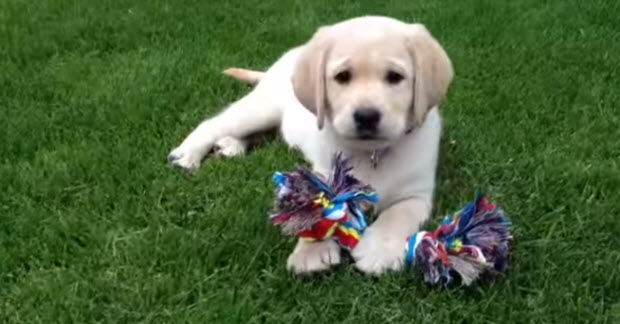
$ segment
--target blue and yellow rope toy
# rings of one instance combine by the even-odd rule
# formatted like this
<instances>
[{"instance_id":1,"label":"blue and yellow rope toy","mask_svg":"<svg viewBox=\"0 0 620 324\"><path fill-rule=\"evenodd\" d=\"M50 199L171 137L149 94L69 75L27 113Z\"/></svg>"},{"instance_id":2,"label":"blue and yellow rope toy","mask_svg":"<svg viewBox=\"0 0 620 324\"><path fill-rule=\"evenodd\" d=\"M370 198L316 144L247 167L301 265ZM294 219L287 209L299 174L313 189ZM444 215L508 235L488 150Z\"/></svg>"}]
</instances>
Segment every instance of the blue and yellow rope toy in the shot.
<instances>
[{"instance_id":1,"label":"blue and yellow rope toy","mask_svg":"<svg viewBox=\"0 0 620 324\"><path fill-rule=\"evenodd\" d=\"M355 248L367 226L364 214L365 209L378 202L378 197L371 187L362 183L351 175L347 160L339 153L334 157L332 174L326 179L301 166L291 172L274 174L273 180L277 187L275 210L270 216L271 223L282 228L283 234L297 236L310 241L330 239L336 240L340 246L348 250ZM421 231L409 237L404 245L405 261L422 272L425 281L431 284L448 284L453 282L454 275L458 275L464 285L469 285L482 275L504 273L507 268L509 253L509 244L512 239L510 228L511 224L501 208L488 202L484 194L478 192L474 200L465 205L463 209L452 215L447 216L436 231L432 232Z\"/></svg>"}]
</instances>

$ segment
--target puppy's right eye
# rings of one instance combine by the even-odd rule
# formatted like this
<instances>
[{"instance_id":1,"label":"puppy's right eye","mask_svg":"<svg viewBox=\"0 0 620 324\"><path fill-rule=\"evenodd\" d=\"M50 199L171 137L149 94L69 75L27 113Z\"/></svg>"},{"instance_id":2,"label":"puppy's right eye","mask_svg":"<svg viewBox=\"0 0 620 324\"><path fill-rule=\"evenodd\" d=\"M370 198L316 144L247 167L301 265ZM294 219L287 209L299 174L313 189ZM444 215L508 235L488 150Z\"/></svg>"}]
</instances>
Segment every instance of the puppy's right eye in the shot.
<instances>
[{"instance_id":1,"label":"puppy's right eye","mask_svg":"<svg viewBox=\"0 0 620 324\"><path fill-rule=\"evenodd\" d=\"M349 83L351 79L351 74L349 70L345 70L338 73L334 76L334 78L339 84L344 85Z\"/></svg>"}]
</instances>

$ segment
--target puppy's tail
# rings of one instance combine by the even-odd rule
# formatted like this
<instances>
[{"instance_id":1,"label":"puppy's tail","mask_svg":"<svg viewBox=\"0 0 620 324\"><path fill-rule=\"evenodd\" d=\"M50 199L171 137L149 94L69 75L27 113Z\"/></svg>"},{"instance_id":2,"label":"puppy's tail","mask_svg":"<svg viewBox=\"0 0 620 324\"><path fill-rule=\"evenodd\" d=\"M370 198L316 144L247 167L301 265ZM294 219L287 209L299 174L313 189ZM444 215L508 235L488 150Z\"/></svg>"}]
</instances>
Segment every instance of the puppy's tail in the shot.
<instances>
[{"instance_id":1,"label":"puppy's tail","mask_svg":"<svg viewBox=\"0 0 620 324\"><path fill-rule=\"evenodd\" d=\"M246 69L238 68L229 68L225 70L224 69L223 73L233 78L250 85L256 85L261 80L265 73L265 72Z\"/></svg>"}]
</instances>

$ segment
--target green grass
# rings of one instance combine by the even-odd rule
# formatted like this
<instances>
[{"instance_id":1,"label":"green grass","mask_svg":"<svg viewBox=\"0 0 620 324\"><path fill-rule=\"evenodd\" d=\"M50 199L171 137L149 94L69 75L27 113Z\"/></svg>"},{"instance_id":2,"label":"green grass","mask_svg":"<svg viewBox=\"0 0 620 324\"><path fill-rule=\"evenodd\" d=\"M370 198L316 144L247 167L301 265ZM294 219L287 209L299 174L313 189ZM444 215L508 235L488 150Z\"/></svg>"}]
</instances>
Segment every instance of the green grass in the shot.
<instances>
[{"instance_id":1,"label":"green grass","mask_svg":"<svg viewBox=\"0 0 620 324\"><path fill-rule=\"evenodd\" d=\"M612 0L570 1L515 0L511 1L308 1L236 0L229 2L182 0L150 0L118 1L2 0L0 10L0 323L159 323L392 323L620 323L620 112L620 2ZM271 172L288 169L303 160L277 139L269 139L243 159L209 161L193 176L169 168L165 156L200 120L246 92L247 88L218 74L225 67L233 65L264 69L288 48L305 41L317 26L368 13L389 15L406 20L424 22L445 47L455 65L456 77L443 108L445 128L434 221L472 197L475 186L481 186L508 211L515 225L514 259L506 277L497 283L466 288L436 289L425 286L417 273L399 273L375 279L358 274L349 263L328 274L306 279L289 275L283 266L294 243L265 222L272 201Z\"/></svg>"}]
</instances>

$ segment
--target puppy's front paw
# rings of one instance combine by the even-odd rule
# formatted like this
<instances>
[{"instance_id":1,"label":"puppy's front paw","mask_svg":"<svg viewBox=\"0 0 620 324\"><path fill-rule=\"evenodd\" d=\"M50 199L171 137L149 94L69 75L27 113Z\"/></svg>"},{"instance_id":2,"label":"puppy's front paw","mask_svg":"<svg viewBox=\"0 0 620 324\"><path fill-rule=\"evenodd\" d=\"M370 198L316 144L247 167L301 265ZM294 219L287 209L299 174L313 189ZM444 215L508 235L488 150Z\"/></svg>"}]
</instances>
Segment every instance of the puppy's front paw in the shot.
<instances>
[{"instance_id":1,"label":"puppy's front paw","mask_svg":"<svg viewBox=\"0 0 620 324\"><path fill-rule=\"evenodd\" d=\"M404 264L406 238L395 234L381 227L371 226L365 232L361 240L352 252L352 256L356 259L355 267L366 274L378 276L390 270L398 271L402 269Z\"/></svg>"},{"instance_id":2,"label":"puppy's front paw","mask_svg":"<svg viewBox=\"0 0 620 324\"><path fill-rule=\"evenodd\" d=\"M327 270L333 266L339 264L341 259L340 252L340 248L334 240L328 240L313 242L307 242L299 240L293 252L289 257L287 261L287 269L297 274L308 273Z\"/></svg>"},{"instance_id":3,"label":"puppy's front paw","mask_svg":"<svg viewBox=\"0 0 620 324\"><path fill-rule=\"evenodd\" d=\"M176 167L191 171L198 169L204 156L203 150L182 145L169 152L168 159L171 164Z\"/></svg>"}]
</instances>

